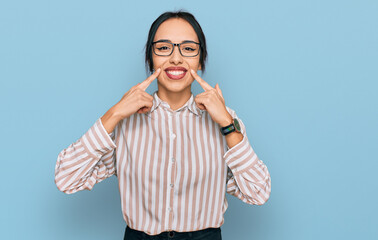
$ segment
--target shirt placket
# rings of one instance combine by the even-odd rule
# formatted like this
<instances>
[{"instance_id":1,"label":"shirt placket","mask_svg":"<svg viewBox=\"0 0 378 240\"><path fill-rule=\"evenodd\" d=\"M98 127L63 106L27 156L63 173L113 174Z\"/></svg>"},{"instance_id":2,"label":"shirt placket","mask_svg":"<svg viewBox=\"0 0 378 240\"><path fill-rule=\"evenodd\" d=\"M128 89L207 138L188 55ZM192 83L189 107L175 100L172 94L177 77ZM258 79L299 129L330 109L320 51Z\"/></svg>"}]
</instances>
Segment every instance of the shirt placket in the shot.
<instances>
[{"instance_id":1,"label":"shirt placket","mask_svg":"<svg viewBox=\"0 0 378 240\"><path fill-rule=\"evenodd\" d=\"M174 215L173 209L174 193L174 188L176 165L176 155L175 157L176 151L175 152L176 146L176 134L174 131L174 124L176 116L175 115L173 111L169 109L168 112L168 128L169 146L169 155L170 159L169 163L168 182L168 189L167 193L168 199L168 216L169 214L168 223L168 231L172 231L172 226Z\"/></svg>"}]
</instances>

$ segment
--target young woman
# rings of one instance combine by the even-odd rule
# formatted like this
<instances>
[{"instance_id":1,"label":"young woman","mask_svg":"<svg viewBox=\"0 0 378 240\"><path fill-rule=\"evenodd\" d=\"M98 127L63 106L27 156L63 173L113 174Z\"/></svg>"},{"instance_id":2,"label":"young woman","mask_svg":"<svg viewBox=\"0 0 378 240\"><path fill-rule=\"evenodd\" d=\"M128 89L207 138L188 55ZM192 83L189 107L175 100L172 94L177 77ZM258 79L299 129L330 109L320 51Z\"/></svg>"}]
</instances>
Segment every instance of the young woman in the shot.
<instances>
[{"instance_id":1,"label":"young woman","mask_svg":"<svg viewBox=\"0 0 378 240\"><path fill-rule=\"evenodd\" d=\"M249 143L244 125L233 110L226 105L218 83L214 88L196 74L198 70L204 71L207 54L205 36L194 16L187 12L179 11L163 13L152 23L146 45L146 64L151 75L125 93L121 100L112 107L79 139L61 152L58 157L55 170L55 182L60 191L70 194L86 189L91 190L95 184L113 175L118 176L123 215L127 225L123 239L158 239L155 237L182 239L221 239L221 226L224 222L223 216L228 206L225 191L250 205L262 205L269 199L271 188L271 179L266 165L259 159ZM196 80L205 91L194 97L191 91L191 84ZM157 78L158 89L152 96L144 91Z\"/></svg>"}]
</instances>

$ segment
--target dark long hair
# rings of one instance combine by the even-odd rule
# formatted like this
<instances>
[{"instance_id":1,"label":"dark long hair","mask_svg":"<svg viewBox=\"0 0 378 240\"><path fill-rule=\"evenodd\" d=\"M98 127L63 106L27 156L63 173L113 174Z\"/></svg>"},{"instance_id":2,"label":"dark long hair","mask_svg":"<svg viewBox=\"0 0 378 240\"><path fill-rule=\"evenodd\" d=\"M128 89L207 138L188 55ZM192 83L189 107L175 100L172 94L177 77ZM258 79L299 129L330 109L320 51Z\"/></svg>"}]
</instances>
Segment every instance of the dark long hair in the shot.
<instances>
[{"instance_id":1,"label":"dark long hair","mask_svg":"<svg viewBox=\"0 0 378 240\"><path fill-rule=\"evenodd\" d=\"M192 26L196 33L199 40L200 46L200 56L199 63L201 64L202 74L205 70L205 63L207 58L207 54L206 39L201 27L195 18L191 13L184 11L180 10L175 12L165 12L158 17L152 24L150 28L147 40L145 47L145 59L146 71L152 74L153 72L152 48L152 43L158 28L163 22L171 18L180 18L186 20Z\"/></svg>"}]
</instances>

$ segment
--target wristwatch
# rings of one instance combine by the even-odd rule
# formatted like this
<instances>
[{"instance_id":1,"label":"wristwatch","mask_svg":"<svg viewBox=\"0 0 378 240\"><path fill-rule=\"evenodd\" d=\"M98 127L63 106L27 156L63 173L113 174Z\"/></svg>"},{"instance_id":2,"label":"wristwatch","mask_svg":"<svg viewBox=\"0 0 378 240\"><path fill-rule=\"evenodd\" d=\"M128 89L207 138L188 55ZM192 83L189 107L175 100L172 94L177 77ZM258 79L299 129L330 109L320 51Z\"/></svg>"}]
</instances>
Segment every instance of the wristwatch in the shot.
<instances>
[{"instance_id":1,"label":"wristwatch","mask_svg":"<svg viewBox=\"0 0 378 240\"><path fill-rule=\"evenodd\" d=\"M237 119L238 118L233 118L233 122L230 125L223 127L220 128L220 131L224 136L230 133L235 131L237 132L241 132L241 130L239 122Z\"/></svg>"}]
</instances>

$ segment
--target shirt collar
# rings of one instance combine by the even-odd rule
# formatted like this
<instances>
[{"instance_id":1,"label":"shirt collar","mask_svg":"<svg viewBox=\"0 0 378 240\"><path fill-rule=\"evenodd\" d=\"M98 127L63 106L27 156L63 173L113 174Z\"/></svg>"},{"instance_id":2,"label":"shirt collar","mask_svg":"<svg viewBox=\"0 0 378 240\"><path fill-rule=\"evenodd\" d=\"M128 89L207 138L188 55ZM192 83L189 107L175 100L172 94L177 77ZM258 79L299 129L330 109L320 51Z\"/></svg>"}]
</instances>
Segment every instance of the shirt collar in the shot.
<instances>
[{"instance_id":1,"label":"shirt collar","mask_svg":"<svg viewBox=\"0 0 378 240\"><path fill-rule=\"evenodd\" d=\"M202 115L202 113L206 110L202 110L198 108L194 100L194 97L192 93L189 99L183 106L176 110L172 110L167 102L164 101L158 97L157 92L156 90L153 94L153 106L152 106L150 111L145 114L149 114L148 115L152 113L157 107L161 105L161 107L165 110L172 112L177 112L187 108L198 117Z\"/></svg>"}]
</instances>

